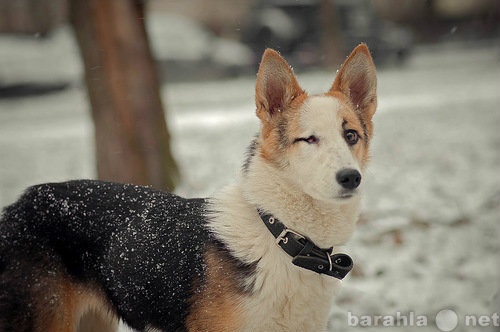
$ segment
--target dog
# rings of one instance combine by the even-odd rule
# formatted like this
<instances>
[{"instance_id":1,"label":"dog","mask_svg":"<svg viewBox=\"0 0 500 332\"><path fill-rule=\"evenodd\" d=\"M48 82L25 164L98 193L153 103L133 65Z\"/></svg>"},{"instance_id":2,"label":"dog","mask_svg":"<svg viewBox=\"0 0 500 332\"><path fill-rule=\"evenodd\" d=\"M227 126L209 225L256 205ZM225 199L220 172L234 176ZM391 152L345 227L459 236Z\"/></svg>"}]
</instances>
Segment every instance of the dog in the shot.
<instances>
[{"instance_id":1,"label":"dog","mask_svg":"<svg viewBox=\"0 0 500 332\"><path fill-rule=\"evenodd\" d=\"M375 68L368 47L361 43L351 53L339 70L329 91L319 95L309 95L300 87L290 66L276 51L268 49L264 52L256 80L256 114L261 123L260 131L250 145L239 180L209 199L187 199L147 187L90 180L42 184L28 188L18 201L5 208L0 223L0 331L39 332L116 331L120 319L137 331L326 331L334 289L354 265L350 257L337 251L351 236L360 213L360 197L363 173L369 160L369 144L373 134L372 118L377 105Z\"/></svg>"}]
</instances>

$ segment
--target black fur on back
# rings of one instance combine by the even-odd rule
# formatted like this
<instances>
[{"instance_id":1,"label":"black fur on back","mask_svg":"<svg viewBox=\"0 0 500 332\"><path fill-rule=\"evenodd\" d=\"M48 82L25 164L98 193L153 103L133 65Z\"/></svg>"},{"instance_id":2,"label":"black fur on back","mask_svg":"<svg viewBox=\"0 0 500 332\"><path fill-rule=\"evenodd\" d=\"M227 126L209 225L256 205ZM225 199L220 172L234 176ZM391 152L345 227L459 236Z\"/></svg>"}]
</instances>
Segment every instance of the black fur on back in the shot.
<instances>
[{"instance_id":1,"label":"black fur on back","mask_svg":"<svg viewBox=\"0 0 500 332\"><path fill-rule=\"evenodd\" d=\"M18 309L24 312L23 303L29 303L29 294L22 289L17 293L18 299L14 300L12 289L35 280L38 273L48 273L50 262L59 262L70 276L78 282L99 284L123 320L135 329L143 330L146 323L168 331L181 330L188 310L188 300L193 291L192 286L193 278L203 278L204 268L202 255L210 236L205 228L206 201L202 199L186 199L164 192L145 187L87 180L44 184L30 187L17 202L6 208L0 221L0 327L10 326L6 315ZM29 281L18 280L29 268L32 274Z\"/></svg>"}]
</instances>

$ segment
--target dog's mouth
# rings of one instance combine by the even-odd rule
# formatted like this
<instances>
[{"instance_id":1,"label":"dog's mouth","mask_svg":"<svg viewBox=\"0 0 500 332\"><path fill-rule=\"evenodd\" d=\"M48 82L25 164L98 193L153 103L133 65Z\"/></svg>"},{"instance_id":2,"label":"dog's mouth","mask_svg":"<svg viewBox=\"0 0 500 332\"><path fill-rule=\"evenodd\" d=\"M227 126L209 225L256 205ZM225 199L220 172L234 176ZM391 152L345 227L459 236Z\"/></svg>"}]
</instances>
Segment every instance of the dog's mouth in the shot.
<instances>
[{"instance_id":1,"label":"dog's mouth","mask_svg":"<svg viewBox=\"0 0 500 332\"><path fill-rule=\"evenodd\" d=\"M357 190L344 190L340 192L340 193L336 198L340 200L347 200L353 197L357 194Z\"/></svg>"}]
</instances>

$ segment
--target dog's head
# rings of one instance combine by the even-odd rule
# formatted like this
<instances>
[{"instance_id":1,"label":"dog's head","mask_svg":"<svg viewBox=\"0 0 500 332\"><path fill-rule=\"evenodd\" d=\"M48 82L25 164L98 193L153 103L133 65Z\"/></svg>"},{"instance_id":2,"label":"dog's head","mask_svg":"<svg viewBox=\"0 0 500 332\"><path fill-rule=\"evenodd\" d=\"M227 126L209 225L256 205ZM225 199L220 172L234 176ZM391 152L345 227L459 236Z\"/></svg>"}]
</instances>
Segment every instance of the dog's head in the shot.
<instances>
[{"instance_id":1,"label":"dog's head","mask_svg":"<svg viewBox=\"0 0 500 332\"><path fill-rule=\"evenodd\" d=\"M375 113L377 101L375 68L368 49L365 44L356 47L339 70L332 86L326 94L309 96L299 85L289 65L277 52L269 49L264 53L257 76L256 91L257 116L261 119L260 147L259 151L262 159L274 167L278 168L285 179L296 185L305 193L317 200L343 202L356 195L362 183L362 174L369 158L368 149L373 132L372 117Z\"/></svg>"}]
</instances>

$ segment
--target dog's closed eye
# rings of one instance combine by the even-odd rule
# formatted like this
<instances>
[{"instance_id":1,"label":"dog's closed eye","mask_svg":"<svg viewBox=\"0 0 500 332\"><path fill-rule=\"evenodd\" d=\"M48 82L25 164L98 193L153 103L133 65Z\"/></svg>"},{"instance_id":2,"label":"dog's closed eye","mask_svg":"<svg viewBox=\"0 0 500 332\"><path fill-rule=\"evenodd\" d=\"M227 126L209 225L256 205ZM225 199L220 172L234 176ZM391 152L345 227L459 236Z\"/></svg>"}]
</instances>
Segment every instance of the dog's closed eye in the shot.
<instances>
[{"instance_id":1,"label":"dog's closed eye","mask_svg":"<svg viewBox=\"0 0 500 332\"><path fill-rule=\"evenodd\" d=\"M301 142L305 142L309 144L318 144L319 142L319 138L314 135L312 135L308 137L295 138L294 143Z\"/></svg>"}]
</instances>

